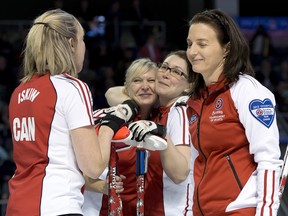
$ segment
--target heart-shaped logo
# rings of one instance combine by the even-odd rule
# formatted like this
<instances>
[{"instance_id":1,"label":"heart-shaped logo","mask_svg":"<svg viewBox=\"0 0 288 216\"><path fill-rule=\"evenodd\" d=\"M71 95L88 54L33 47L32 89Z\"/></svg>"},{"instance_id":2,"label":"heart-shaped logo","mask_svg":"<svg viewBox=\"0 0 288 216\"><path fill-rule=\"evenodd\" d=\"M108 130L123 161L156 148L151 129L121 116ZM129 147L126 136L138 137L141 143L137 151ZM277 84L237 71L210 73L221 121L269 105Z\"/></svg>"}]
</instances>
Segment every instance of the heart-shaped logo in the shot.
<instances>
[{"instance_id":1,"label":"heart-shaped logo","mask_svg":"<svg viewBox=\"0 0 288 216\"><path fill-rule=\"evenodd\" d=\"M250 113L260 122L268 128L270 127L273 122L275 114L275 110L272 101L269 99L267 98L262 101L263 100L256 99L250 102L249 107Z\"/></svg>"}]
</instances>

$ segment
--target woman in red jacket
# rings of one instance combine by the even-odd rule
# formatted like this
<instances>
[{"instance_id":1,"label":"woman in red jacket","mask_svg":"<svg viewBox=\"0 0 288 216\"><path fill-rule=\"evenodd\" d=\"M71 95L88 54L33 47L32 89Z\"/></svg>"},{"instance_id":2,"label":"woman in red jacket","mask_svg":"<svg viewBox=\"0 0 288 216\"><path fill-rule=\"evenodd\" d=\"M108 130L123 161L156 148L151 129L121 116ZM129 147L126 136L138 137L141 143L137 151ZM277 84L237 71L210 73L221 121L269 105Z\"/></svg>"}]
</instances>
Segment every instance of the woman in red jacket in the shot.
<instances>
[{"instance_id":1,"label":"woman in red jacket","mask_svg":"<svg viewBox=\"0 0 288 216\"><path fill-rule=\"evenodd\" d=\"M282 162L280 159L279 134L276 119L276 104L274 96L271 91L258 82L254 77L254 72L250 62L249 45L232 18L220 10L215 9L201 12L195 15L191 20L187 40L187 55L196 74L195 83L193 87L193 93L188 101L188 113L192 142L199 154L195 161L194 170L194 176L195 184L193 214L197 216L223 216L227 215L264 216L275 216L279 205L279 175Z\"/></svg>"}]
</instances>

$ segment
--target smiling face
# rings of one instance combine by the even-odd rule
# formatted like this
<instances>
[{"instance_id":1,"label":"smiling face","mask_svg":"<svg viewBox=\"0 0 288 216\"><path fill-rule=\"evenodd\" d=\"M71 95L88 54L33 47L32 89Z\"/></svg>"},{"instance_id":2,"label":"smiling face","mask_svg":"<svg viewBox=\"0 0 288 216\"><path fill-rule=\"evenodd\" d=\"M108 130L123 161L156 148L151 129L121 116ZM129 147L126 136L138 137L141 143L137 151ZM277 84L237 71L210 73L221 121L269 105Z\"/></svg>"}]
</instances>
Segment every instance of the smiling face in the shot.
<instances>
[{"instance_id":1,"label":"smiling face","mask_svg":"<svg viewBox=\"0 0 288 216\"><path fill-rule=\"evenodd\" d=\"M223 65L226 52L225 45L223 48L218 40L216 31L209 25L202 23L195 23L190 26L187 39L187 56L192 65L193 71L202 75L207 85L208 84L217 81L219 77L223 70Z\"/></svg>"},{"instance_id":2,"label":"smiling face","mask_svg":"<svg viewBox=\"0 0 288 216\"><path fill-rule=\"evenodd\" d=\"M136 102L140 107L140 109L149 109L154 106L155 103L157 99L157 96L155 90L156 69L153 68L144 73L140 74L137 76L135 76L126 88L126 90L128 94L132 99L136 101Z\"/></svg>"},{"instance_id":3,"label":"smiling face","mask_svg":"<svg viewBox=\"0 0 288 216\"><path fill-rule=\"evenodd\" d=\"M179 96L185 95L184 91L188 92L190 88L191 85L185 77L185 76L176 77L171 75L171 71L169 70L164 71L158 70L156 78L156 91L159 97L159 101L161 106L168 106L175 102ZM187 62L182 58L176 55L169 55L163 62L163 64L167 65L167 67L172 68L176 68L180 71L181 71L187 76L188 76L187 67Z\"/></svg>"}]
</instances>

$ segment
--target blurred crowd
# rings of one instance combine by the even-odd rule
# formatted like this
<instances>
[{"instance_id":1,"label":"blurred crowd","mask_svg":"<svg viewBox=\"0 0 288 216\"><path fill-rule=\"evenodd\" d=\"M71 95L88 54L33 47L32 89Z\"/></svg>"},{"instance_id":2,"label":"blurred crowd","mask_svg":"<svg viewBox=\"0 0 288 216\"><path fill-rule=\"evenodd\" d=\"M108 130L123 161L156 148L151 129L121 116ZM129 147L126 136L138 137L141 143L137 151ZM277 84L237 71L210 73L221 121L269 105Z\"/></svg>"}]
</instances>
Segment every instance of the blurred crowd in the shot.
<instances>
[{"instance_id":1,"label":"blurred crowd","mask_svg":"<svg viewBox=\"0 0 288 216\"><path fill-rule=\"evenodd\" d=\"M108 106L104 94L109 87L124 84L124 75L127 68L133 60L139 57L147 57L156 62L160 62L165 54L170 50L164 47L163 31L159 25L151 25L150 18L140 4L140 0L132 0L131 6L125 16L122 14L119 0L113 1L106 14L94 16L88 0L80 0L79 8L73 13L82 23L85 29L86 54L83 69L79 75L79 78L86 82L90 87L94 102L94 109L102 108ZM25 29L21 32L16 32L12 33L7 30L0 29L0 34L0 137L0 200L6 200L8 196L8 181L13 175L15 168L12 156L12 145L8 114L8 108L10 97L14 89L18 85L22 75L22 58L21 54L25 37L29 29ZM63 0L54 0L54 7L59 8L71 12L65 5ZM119 23L123 20L130 21L131 26L123 28ZM1 211L1 202L0 204L0 213Z\"/></svg>"},{"instance_id":2,"label":"blurred crowd","mask_svg":"<svg viewBox=\"0 0 288 216\"><path fill-rule=\"evenodd\" d=\"M84 69L78 76L88 84L92 92L94 103L94 109L108 107L104 94L109 87L123 84L125 71L132 61L140 57L147 57L156 62L161 62L166 53L174 49L173 42L165 41L165 36L159 25L146 25L149 21L153 21L153 17L149 17L149 12L142 8L139 0L133 0L128 13L123 14L121 10L121 6L118 0L113 1L107 12L101 16L95 16L90 9L88 0L81 0L78 9L75 14L84 25L86 32L86 55ZM15 167L12 157L12 147L11 136L8 118L8 105L11 94L16 86L17 86L22 75L21 62L21 54L24 40L27 30L24 29L20 34L19 31L11 43L10 32L0 30L0 141L0 199L5 200L8 196L8 191L7 182L13 174ZM251 46L251 59L256 71L256 78L267 87L272 90L276 97L279 112L288 113L288 55L274 47L271 39L261 24L249 42ZM129 28L122 28L119 23L124 20L134 21ZM61 8L65 10L65 6L62 0L55 0L55 7Z\"/></svg>"}]
</instances>

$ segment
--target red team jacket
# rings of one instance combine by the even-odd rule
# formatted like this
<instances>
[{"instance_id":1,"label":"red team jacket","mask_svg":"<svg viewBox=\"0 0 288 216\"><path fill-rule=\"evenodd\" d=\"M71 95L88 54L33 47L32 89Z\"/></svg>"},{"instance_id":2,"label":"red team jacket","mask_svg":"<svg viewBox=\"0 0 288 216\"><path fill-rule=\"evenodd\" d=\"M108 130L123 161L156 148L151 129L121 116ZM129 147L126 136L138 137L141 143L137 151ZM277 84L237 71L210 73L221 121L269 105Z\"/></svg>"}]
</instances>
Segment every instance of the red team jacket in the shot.
<instances>
[{"instance_id":1,"label":"red team jacket","mask_svg":"<svg viewBox=\"0 0 288 216\"><path fill-rule=\"evenodd\" d=\"M192 142L199 154L195 161L194 172L195 187L193 212L194 216L221 216L228 215L232 211L238 211L244 215L255 215L255 206L259 215L276 215L278 204L278 186L280 161L279 136L275 114L275 100L273 94L252 77L245 75L240 77L239 81L228 85L223 81L212 85L202 91L202 97L198 98L191 97L187 102L189 107L187 111L189 120Z\"/></svg>"}]
</instances>

